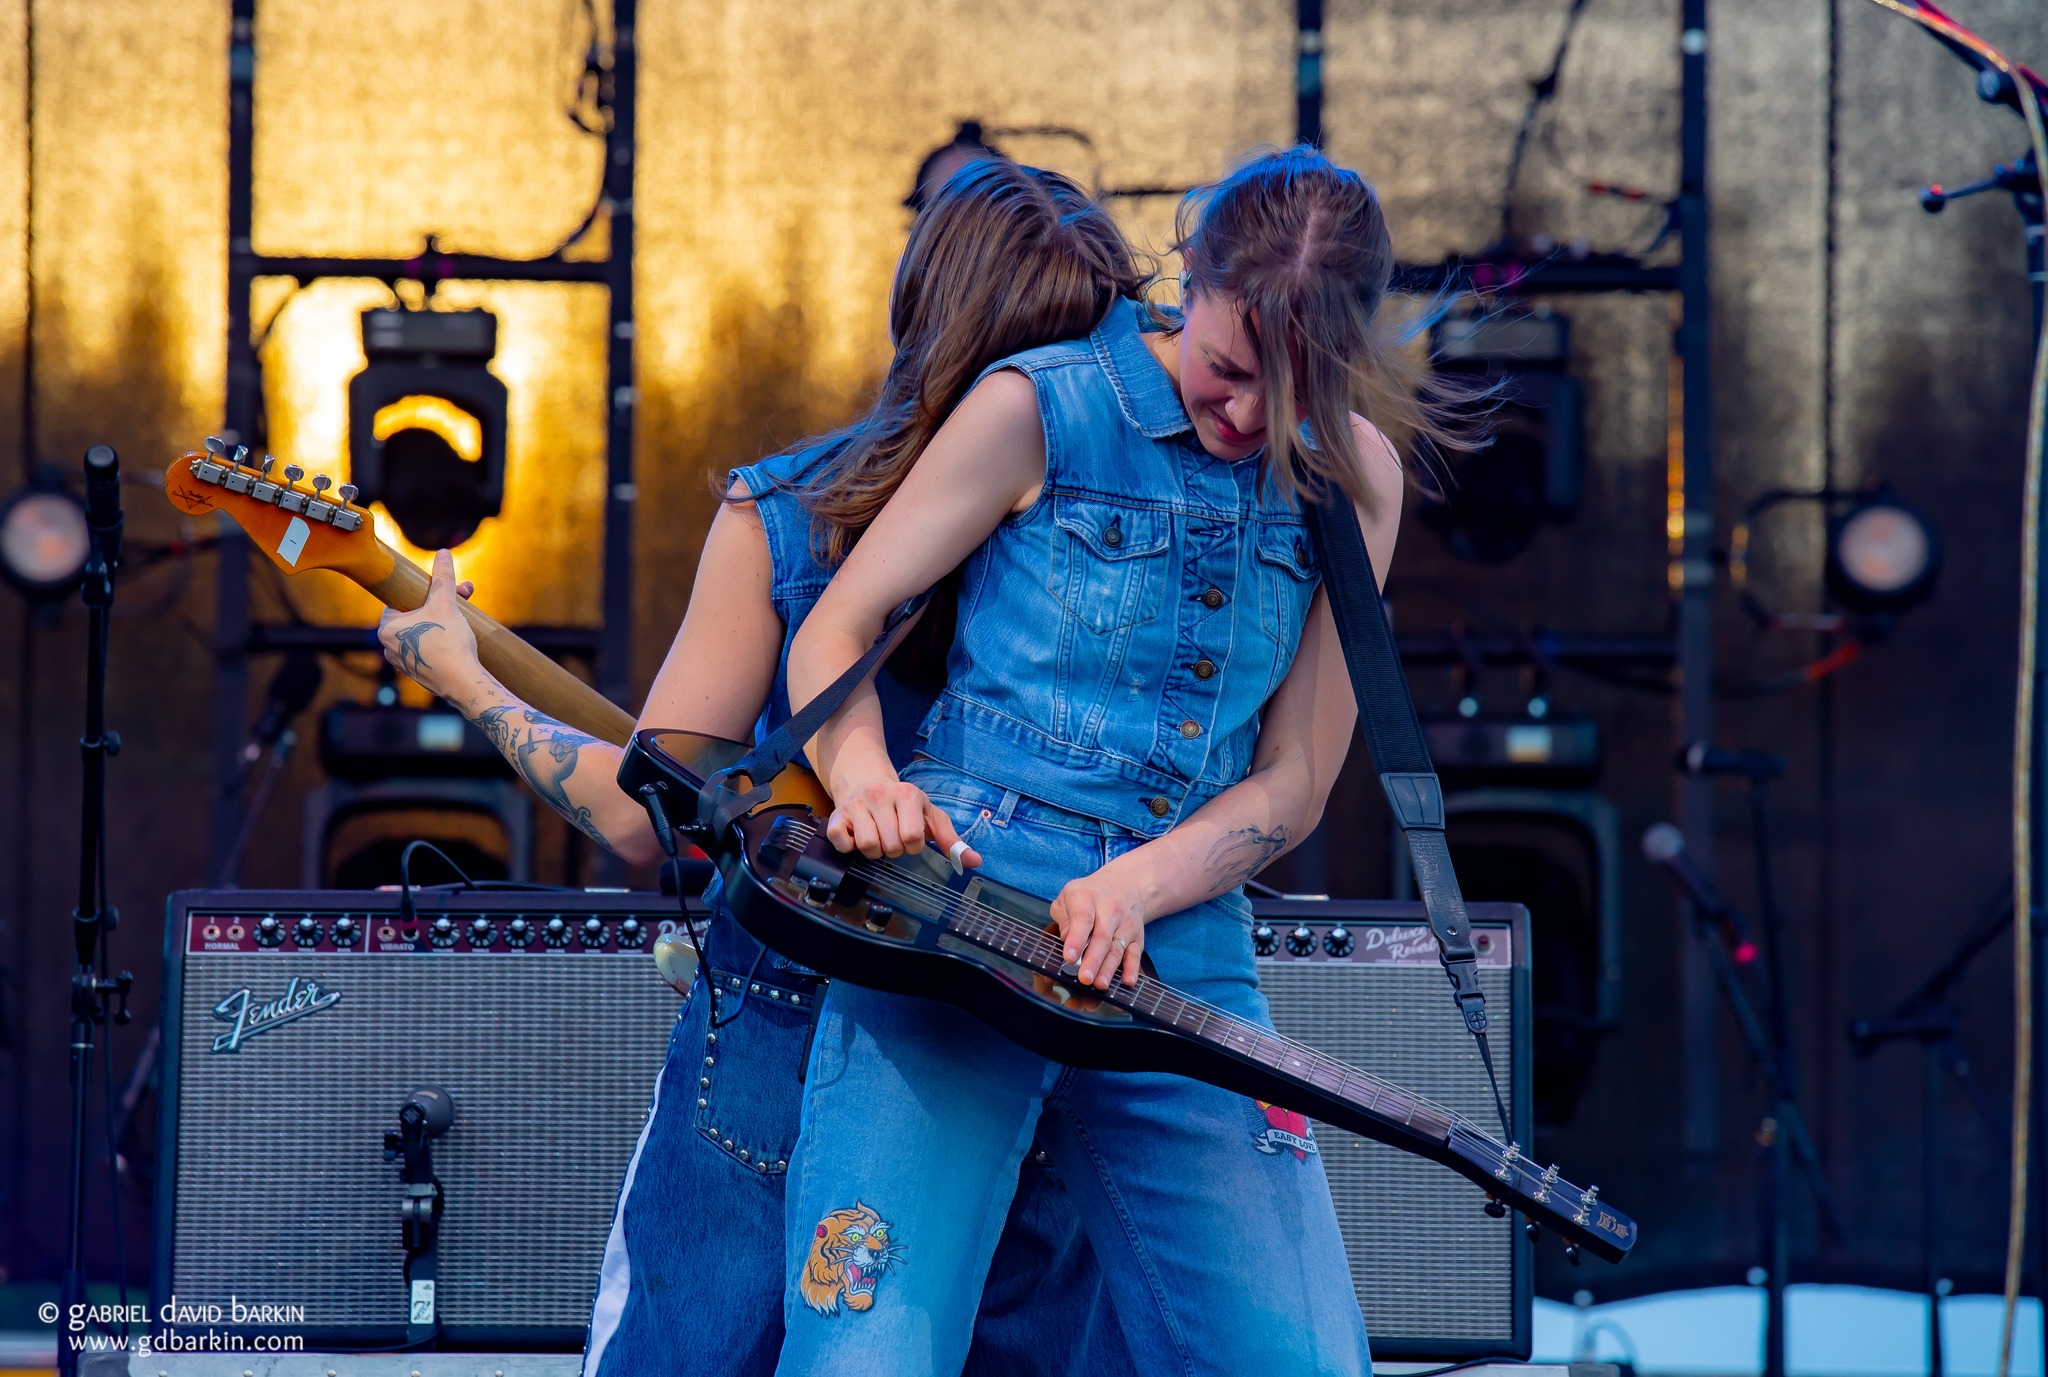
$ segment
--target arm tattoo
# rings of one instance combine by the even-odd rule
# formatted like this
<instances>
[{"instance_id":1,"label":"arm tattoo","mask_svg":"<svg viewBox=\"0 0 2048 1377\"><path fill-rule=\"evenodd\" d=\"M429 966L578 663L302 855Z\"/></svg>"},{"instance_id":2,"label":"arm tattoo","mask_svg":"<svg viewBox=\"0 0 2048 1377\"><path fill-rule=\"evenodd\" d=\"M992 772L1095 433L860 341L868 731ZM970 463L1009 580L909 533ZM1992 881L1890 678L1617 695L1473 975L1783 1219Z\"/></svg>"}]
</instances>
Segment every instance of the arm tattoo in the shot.
<instances>
[{"instance_id":1,"label":"arm tattoo","mask_svg":"<svg viewBox=\"0 0 2048 1377\"><path fill-rule=\"evenodd\" d=\"M398 642L399 668L410 677L418 679L420 670L430 667L419 649L419 642L427 632L443 629L438 623L423 622L404 628L395 634Z\"/></svg>"},{"instance_id":2,"label":"arm tattoo","mask_svg":"<svg viewBox=\"0 0 2048 1377\"><path fill-rule=\"evenodd\" d=\"M1230 832L1212 846L1209 858L1212 876L1234 888L1258 873L1288 845L1289 833L1285 826L1281 824L1268 833L1252 826Z\"/></svg>"},{"instance_id":3,"label":"arm tattoo","mask_svg":"<svg viewBox=\"0 0 2048 1377\"><path fill-rule=\"evenodd\" d=\"M611 843L594 823L592 809L572 803L566 792L566 781L575 770L581 748L599 741L531 708L498 706L482 710L471 719L546 803L596 842L610 850Z\"/></svg>"}]
</instances>

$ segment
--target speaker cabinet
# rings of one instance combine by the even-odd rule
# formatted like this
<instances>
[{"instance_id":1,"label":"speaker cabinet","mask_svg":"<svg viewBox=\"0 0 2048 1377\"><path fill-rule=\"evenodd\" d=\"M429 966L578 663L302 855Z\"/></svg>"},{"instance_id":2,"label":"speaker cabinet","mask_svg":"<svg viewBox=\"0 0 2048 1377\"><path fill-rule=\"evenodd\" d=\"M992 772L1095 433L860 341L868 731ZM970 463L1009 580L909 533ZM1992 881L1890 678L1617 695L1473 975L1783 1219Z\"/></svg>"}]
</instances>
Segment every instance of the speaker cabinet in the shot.
<instances>
[{"instance_id":1,"label":"speaker cabinet","mask_svg":"<svg viewBox=\"0 0 2048 1377\"><path fill-rule=\"evenodd\" d=\"M298 1334L310 1348L386 1346L403 1340L408 1317L397 1166L384 1160L383 1136L414 1089L436 1087L454 1099L454 1125L431 1142L433 1168L446 1193L438 1247L437 1307L448 1345L533 1351L580 1349L621 1173L637 1141L679 1004L648 952L656 936L679 919L675 900L646 894L503 891L418 893L416 921L400 921L397 894L386 891L183 891L169 900L162 1045L165 1053L153 1275L153 1305L220 1306L221 1316L190 1327ZM235 1304L290 1308L248 1325L234 1322Z\"/></svg>"},{"instance_id":2,"label":"speaker cabinet","mask_svg":"<svg viewBox=\"0 0 2048 1377\"><path fill-rule=\"evenodd\" d=\"M1532 1343L1532 1249L1514 1216L1498 1220L1486 1216L1480 1189L1442 1166L1318 1122L1313 1134L1328 1177L1375 1359L1528 1358ZM1277 1030L1449 1107L1476 1125L1498 1131L1498 1118L1477 1049L1454 1004L1420 903L1302 899L1254 900L1260 982ZM1489 1039L1516 1142L1531 1143L1531 1067L1527 912L1518 904L1475 903L1468 906L1491 1025Z\"/></svg>"}]
</instances>

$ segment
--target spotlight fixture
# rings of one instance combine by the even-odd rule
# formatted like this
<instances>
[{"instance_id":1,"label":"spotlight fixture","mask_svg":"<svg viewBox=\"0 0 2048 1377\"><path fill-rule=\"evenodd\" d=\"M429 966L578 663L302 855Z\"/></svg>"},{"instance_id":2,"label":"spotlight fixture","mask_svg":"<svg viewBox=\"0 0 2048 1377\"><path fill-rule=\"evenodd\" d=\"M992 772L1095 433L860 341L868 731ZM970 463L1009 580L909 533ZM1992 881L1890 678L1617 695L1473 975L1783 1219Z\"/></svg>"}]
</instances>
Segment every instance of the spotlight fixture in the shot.
<instances>
[{"instance_id":1,"label":"spotlight fixture","mask_svg":"<svg viewBox=\"0 0 2048 1377\"><path fill-rule=\"evenodd\" d=\"M472 536L483 520L500 512L504 494L507 388L486 367L496 352L497 319L484 310L441 311L379 308L361 314L366 364L349 382L351 478L364 505L381 501L408 541L423 549L453 548Z\"/></svg>"},{"instance_id":2,"label":"spotlight fixture","mask_svg":"<svg viewBox=\"0 0 2048 1377\"><path fill-rule=\"evenodd\" d=\"M1926 599L1932 593L1940 566L1941 549L1937 533L1922 515L1896 497L1887 486L1866 495L1830 521L1826 576L1828 589L1847 610L1869 617L1891 618Z\"/></svg>"},{"instance_id":3,"label":"spotlight fixture","mask_svg":"<svg viewBox=\"0 0 2048 1377\"><path fill-rule=\"evenodd\" d=\"M0 504L0 575L16 588L35 597L55 597L69 592L78 582L90 552L90 538L84 505L55 476L40 476Z\"/></svg>"},{"instance_id":4,"label":"spotlight fixture","mask_svg":"<svg viewBox=\"0 0 2048 1377\"><path fill-rule=\"evenodd\" d=\"M1566 524L1575 518L1580 505L1584 470L1582 385L1564 372L1569 358L1569 320L1544 308L1531 312L1514 310L1447 316L1432 329L1433 356L1439 373L1483 380L1494 388L1485 415L1491 439L1486 447L1462 456L1442 491L1426 495L1419 518L1459 556L1479 563L1502 564L1523 551L1544 524Z\"/></svg>"}]
</instances>

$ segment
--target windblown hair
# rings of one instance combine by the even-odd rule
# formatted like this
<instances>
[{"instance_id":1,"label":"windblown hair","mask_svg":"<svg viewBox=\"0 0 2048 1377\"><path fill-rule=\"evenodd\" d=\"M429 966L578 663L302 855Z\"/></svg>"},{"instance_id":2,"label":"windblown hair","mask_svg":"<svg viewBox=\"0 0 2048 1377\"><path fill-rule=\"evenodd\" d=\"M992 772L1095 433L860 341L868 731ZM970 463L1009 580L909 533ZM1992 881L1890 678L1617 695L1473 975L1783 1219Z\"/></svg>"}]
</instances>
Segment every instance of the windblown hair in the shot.
<instances>
[{"instance_id":1,"label":"windblown hair","mask_svg":"<svg viewBox=\"0 0 2048 1377\"><path fill-rule=\"evenodd\" d=\"M939 428L985 369L1012 354L1089 333L1118 298L1138 297L1152 278L1149 263L1131 247L1110 216L1073 182L1058 174L993 158L972 162L952 175L916 218L892 288L889 323L896 352L868 414L842 430L804 444L839 442L795 490L812 519L814 543L828 564L837 565L886 504Z\"/></svg>"},{"instance_id":2,"label":"windblown hair","mask_svg":"<svg viewBox=\"0 0 2048 1377\"><path fill-rule=\"evenodd\" d=\"M1198 294L1236 304L1261 369L1266 423L1265 472L1288 495L1318 494L1333 484L1356 502L1369 499L1349 412L1364 416L1407 456L1469 450L1480 442L1474 411L1485 390L1434 374L1406 348L1419 327L1415 322L1388 323L1382 312L1395 264L1388 226L1375 192L1357 173L1338 167L1312 147L1258 154L1220 182L1190 193L1177 211L1175 248L1184 258L1183 297Z\"/></svg>"}]
</instances>

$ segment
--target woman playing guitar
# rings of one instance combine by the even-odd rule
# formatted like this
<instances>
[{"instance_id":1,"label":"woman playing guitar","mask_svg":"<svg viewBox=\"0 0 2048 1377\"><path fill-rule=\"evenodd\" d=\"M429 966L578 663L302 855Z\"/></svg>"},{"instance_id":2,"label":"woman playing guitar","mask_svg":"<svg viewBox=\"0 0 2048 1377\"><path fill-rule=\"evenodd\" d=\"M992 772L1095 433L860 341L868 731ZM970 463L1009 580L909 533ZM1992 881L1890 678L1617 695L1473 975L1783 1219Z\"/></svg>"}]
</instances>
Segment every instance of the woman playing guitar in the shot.
<instances>
[{"instance_id":1,"label":"woman playing guitar","mask_svg":"<svg viewBox=\"0 0 2048 1377\"><path fill-rule=\"evenodd\" d=\"M895 357L871 411L857 424L730 474L726 499L708 533L686 616L643 708L642 723L738 738L777 727L790 713L783 671L785 650L830 577L984 367L1017 351L1087 333L1112 302L1137 294L1146 277L1114 223L1066 178L990 158L959 170L915 220L890 299ZM674 1032L647 1126L627 1170L598 1288L585 1362L588 1377L649 1373L757 1374L772 1367L781 1340L783 1183L794 1158L803 1048L822 981L756 945L717 907L703 945L716 990L701 971ZM475 721L546 801L603 846L639 865L662 859L645 811L614 782L622 751L531 708L485 672L458 606L452 558L437 555L432 592L417 613L387 613L380 634L390 661ZM976 1323L969 1370L994 1373L1129 1367L1114 1319L1098 1311L1099 1274L1056 1175L1036 1164L1023 1175ZM880 698L905 744L933 694L883 671Z\"/></svg>"},{"instance_id":2,"label":"woman playing guitar","mask_svg":"<svg viewBox=\"0 0 2048 1377\"><path fill-rule=\"evenodd\" d=\"M881 857L964 839L991 879L1048 897L1079 982L1133 981L1147 952L1169 986L1271 1028L1255 971L1243 882L1314 827L1351 739L1356 711L1300 502L1333 489L1351 499L1377 569L1388 567L1404 488L1400 460L1375 424L1456 444L1439 411L1413 397L1413 368L1379 315L1394 259L1377 197L1358 176L1303 148L1258 158L1182 207L1183 312L1167 321L1120 301L1086 339L1026 351L993 367L959 405L823 595L789 654L791 697L801 703L823 690L875 640L888 611L964 562L949 677L906 769L873 693L856 693L810 745L835 804L827 834L839 848ZM784 1373L958 1372L1021 1160L1042 1141L1078 1207L1140 1368L1217 1373L1369 1373L1367 1343L1326 1179L1304 1124L1300 1149L1274 1149L1265 1105L1179 1076L1074 1070L1025 1051L952 1007L838 984L827 995L807 1076L801 1148L790 1186ZM867 1249L859 1313L820 1302L806 1280L849 1209L885 1244Z\"/></svg>"}]
</instances>

